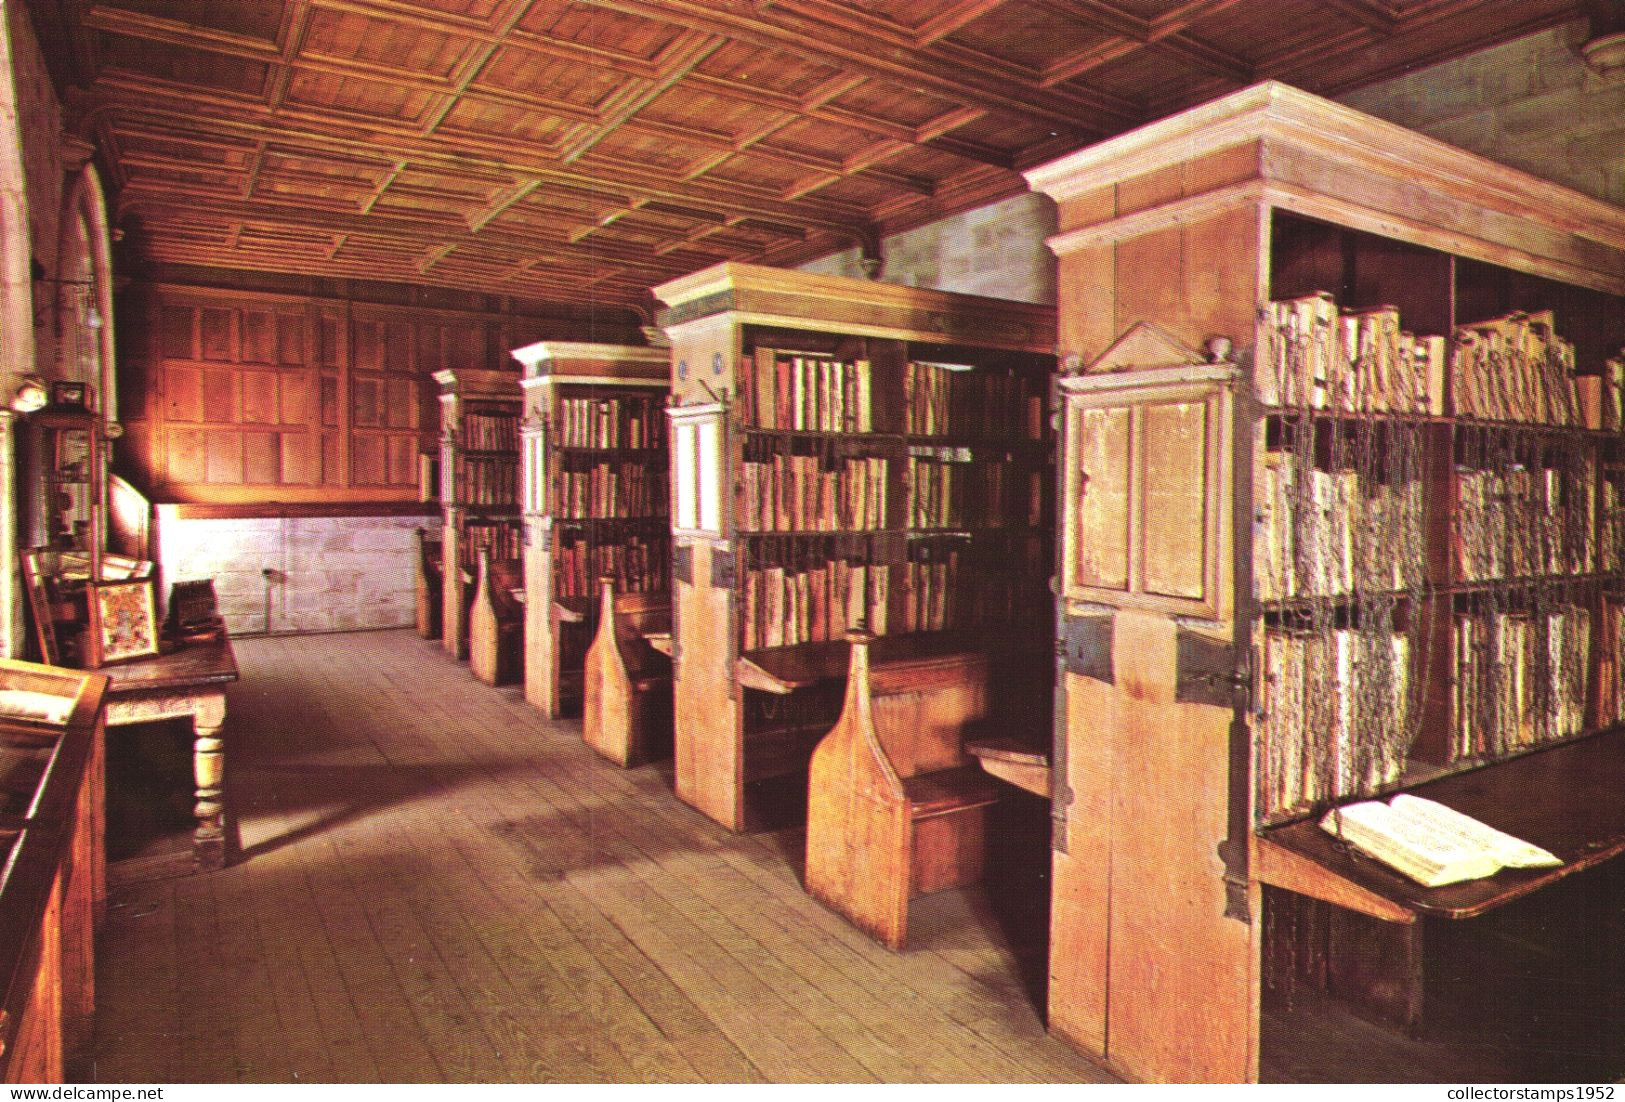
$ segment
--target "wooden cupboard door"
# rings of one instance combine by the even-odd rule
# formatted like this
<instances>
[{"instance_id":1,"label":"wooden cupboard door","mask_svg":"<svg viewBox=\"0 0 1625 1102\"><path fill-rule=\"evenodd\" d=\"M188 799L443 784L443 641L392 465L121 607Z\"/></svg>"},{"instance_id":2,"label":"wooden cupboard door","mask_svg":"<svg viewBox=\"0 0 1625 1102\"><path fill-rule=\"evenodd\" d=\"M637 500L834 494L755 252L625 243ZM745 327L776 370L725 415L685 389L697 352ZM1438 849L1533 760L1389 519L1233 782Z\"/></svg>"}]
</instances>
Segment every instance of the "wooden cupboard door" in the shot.
<instances>
[{"instance_id":1,"label":"wooden cupboard door","mask_svg":"<svg viewBox=\"0 0 1625 1102\"><path fill-rule=\"evenodd\" d=\"M1063 594L1066 599L1163 610L1170 614L1217 620L1227 617L1232 595L1222 582L1232 530L1230 514L1234 392L1239 372L1231 364L1183 367L1064 378L1058 384L1065 410L1061 441Z\"/></svg>"}]
</instances>

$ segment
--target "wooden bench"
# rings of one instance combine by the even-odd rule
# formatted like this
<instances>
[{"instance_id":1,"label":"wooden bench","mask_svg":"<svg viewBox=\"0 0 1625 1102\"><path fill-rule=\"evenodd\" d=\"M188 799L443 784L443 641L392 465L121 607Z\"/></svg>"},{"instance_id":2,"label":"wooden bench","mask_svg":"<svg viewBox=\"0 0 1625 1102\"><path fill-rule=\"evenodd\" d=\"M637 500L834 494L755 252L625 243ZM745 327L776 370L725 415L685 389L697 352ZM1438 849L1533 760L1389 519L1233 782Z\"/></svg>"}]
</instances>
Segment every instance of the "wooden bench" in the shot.
<instances>
[{"instance_id":1,"label":"wooden bench","mask_svg":"<svg viewBox=\"0 0 1625 1102\"><path fill-rule=\"evenodd\" d=\"M443 610L442 603L442 542L437 538L431 539L428 529L420 527L416 529L417 556L414 581L415 621L417 633L424 639L438 639L442 631Z\"/></svg>"},{"instance_id":2,"label":"wooden bench","mask_svg":"<svg viewBox=\"0 0 1625 1102\"><path fill-rule=\"evenodd\" d=\"M523 591L522 565L516 560L493 560L487 550L480 553L473 600L469 616L469 658L471 671L479 681L492 685L506 684L519 678L523 663L524 606L520 596Z\"/></svg>"},{"instance_id":3,"label":"wooden bench","mask_svg":"<svg viewBox=\"0 0 1625 1102\"><path fill-rule=\"evenodd\" d=\"M647 633L670 635L671 603L667 593L632 593L616 596L613 579L603 578L601 584L598 628L585 656L583 730L585 742L598 754L622 767L632 767L670 752L672 729L672 668L670 659L649 644Z\"/></svg>"},{"instance_id":4,"label":"wooden bench","mask_svg":"<svg viewBox=\"0 0 1625 1102\"><path fill-rule=\"evenodd\" d=\"M853 634L844 708L839 720L814 750L810 767L806 867L806 889L816 898L895 951L906 943L908 901L913 897L978 881L982 873L985 811L999 796L998 784L966 758L964 729L987 714L989 662L985 654L966 652L902 659L870 667L870 636Z\"/></svg>"}]
</instances>

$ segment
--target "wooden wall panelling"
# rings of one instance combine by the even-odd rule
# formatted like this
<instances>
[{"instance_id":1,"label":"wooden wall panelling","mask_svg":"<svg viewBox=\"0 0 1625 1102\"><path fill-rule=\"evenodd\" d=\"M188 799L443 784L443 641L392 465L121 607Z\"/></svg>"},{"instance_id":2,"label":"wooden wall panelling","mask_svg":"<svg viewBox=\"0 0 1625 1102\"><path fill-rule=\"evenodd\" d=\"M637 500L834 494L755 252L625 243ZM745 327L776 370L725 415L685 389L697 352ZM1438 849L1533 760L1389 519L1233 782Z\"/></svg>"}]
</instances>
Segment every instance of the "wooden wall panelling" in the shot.
<instances>
[{"instance_id":1,"label":"wooden wall panelling","mask_svg":"<svg viewBox=\"0 0 1625 1102\"><path fill-rule=\"evenodd\" d=\"M433 447L438 415L431 373L449 366L486 366L506 355L505 337L519 328L543 326L539 320L440 308L423 309L290 294L164 284L141 285L127 296L124 309L134 320L124 333L136 367L154 381L151 400L125 403L133 441L120 449L128 470L161 497L205 501L405 500L416 496L419 454Z\"/></svg>"}]
</instances>

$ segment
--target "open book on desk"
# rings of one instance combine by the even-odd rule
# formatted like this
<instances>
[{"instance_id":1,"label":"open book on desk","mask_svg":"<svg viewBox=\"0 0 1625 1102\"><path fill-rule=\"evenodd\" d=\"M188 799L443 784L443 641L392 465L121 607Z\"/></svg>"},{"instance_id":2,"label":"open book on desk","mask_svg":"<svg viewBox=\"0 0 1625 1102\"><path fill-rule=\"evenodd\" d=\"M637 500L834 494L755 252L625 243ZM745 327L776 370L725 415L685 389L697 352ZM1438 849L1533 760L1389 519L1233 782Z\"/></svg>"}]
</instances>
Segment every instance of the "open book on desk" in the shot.
<instances>
[{"instance_id":1,"label":"open book on desk","mask_svg":"<svg viewBox=\"0 0 1625 1102\"><path fill-rule=\"evenodd\" d=\"M1563 862L1548 851L1507 834L1437 802L1402 793L1387 803L1373 800L1333 809L1321 819L1321 828L1430 888L1490 876L1504 868L1538 868L1559 866Z\"/></svg>"}]
</instances>

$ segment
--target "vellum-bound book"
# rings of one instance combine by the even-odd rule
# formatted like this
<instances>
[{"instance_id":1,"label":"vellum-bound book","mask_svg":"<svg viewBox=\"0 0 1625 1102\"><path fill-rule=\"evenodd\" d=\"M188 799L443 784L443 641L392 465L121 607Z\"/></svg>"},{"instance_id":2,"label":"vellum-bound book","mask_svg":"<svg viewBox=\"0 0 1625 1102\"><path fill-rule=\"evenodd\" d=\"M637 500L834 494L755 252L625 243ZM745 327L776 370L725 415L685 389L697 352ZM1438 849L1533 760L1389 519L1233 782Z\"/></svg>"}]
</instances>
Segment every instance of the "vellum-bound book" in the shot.
<instances>
[{"instance_id":1,"label":"vellum-bound book","mask_svg":"<svg viewBox=\"0 0 1625 1102\"><path fill-rule=\"evenodd\" d=\"M1402 793L1389 802L1367 801L1334 809L1321 818L1321 828L1430 888L1490 876L1504 868L1535 868L1560 866L1563 862L1551 853L1434 801Z\"/></svg>"}]
</instances>

